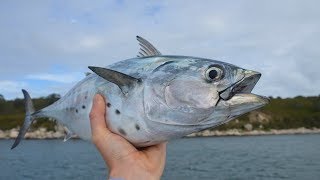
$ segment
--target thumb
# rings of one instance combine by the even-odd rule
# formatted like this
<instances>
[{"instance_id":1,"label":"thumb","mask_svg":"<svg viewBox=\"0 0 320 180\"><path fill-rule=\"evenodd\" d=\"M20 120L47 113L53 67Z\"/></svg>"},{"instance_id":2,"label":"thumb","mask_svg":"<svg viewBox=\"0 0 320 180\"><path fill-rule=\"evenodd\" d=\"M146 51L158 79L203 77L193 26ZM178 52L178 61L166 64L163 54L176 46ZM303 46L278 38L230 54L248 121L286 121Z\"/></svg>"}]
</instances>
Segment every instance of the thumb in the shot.
<instances>
[{"instance_id":1,"label":"thumb","mask_svg":"<svg viewBox=\"0 0 320 180\"><path fill-rule=\"evenodd\" d=\"M90 114L90 122L91 126L92 140L103 157L109 165L112 163L136 150L129 142L120 136L112 133L108 128L106 122L106 111L104 98L98 94L94 98L92 108Z\"/></svg>"},{"instance_id":2,"label":"thumb","mask_svg":"<svg viewBox=\"0 0 320 180\"><path fill-rule=\"evenodd\" d=\"M104 98L99 94L96 94L94 97L92 108L89 116L90 118L91 131L92 135L92 140L96 145L99 144L101 137L105 137L110 133L111 133L108 129L106 124L105 117L106 113L105 104Z\"/></svg>"},{"instance_id":3,"label":"thumb","mask_svg":"<svg viewBox=\"0 0 320 180\"><path fill-rule=\"evenodd\" d=\"M162 142L162 143L148 147L145 149L143 151L147 157L151 162L158 163L160 164L165 162L166 154L166 146L167 142Z\"/></svg>"}]
</instances>

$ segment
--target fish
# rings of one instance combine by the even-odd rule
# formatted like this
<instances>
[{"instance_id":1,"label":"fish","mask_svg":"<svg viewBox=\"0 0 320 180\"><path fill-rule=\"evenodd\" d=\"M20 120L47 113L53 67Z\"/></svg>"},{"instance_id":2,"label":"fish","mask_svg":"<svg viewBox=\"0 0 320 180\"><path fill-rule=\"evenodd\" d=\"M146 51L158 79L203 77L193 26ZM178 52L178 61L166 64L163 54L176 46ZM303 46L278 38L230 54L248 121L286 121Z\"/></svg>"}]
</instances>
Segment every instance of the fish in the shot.
<instances>
[{"instance_id":1,"label":"fish","mask_svg":"<svg viewBox=\"0 0 320 180\"><path fill-rule=\"evenodd\" d=\"M91 139L90 121L89 116L95 95L100 94L107 100L106 107L106 122L109 129L114 133L123 137L136 147L145 147L185 136L192 133L219 126L246 113L264 106L269 102L269 98L251 93L262 74L252 70L248 70L225 62L204 58L173 55L162 55L158 49L148 41L140 36L136 36L140 46L137 57L117 62L105 67L88 66L92 72L79 82L61 98L49 106L37 111L34 109L30 95L26 90L22 90L24 96L26 113L24 122L11 149L15 148L23 138L34 120L38 118L48 117L55 120L66 128L67 134L65 141L75 134L86 141Z\"/></svg>"}]
</instances>

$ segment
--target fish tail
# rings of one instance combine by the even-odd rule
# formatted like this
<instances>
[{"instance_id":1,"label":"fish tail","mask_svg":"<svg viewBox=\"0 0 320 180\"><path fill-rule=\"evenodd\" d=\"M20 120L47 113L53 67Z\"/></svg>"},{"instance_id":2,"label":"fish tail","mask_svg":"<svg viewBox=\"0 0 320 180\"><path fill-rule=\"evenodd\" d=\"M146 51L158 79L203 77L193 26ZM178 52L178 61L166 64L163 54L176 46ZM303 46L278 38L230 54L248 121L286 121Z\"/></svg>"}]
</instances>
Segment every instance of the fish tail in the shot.
<instances>
[{"instance_id":1,"label":"fish tail","mask_svg":"<svg viewBox=\"0 0 320 180\"><path fill-rule=\"evenodd\" d=\"M19 144L21 140L25 135L30 126L35 118L34 115L39 111L35 112L31 97L30 96L28 92L26 90L22 89L22 90L24 97L25 106L26 114L23 125L20 129L19 133L16 139L15 140L14 144L12 145L11 149L13 149Z\"/></svg>"}]
</instances>

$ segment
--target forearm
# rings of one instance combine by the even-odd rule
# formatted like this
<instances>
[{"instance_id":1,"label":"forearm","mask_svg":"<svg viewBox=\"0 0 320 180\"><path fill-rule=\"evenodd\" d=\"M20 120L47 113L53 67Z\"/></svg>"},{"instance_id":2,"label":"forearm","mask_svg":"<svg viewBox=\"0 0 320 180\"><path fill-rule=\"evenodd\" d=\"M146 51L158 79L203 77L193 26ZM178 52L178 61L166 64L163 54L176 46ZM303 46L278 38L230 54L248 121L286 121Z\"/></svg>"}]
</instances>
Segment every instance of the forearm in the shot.
<instances>
[{"instance_id":1,"label":"forearm","mask_svg":"<svg viewBox=\"0 0 320 180\"><path fill-rule=\"evenodd\" d=\"M129 168L125 170L111 170L109 173L109 180L160 180L160 176L155 175L147 172L145 171L135 170L135 168Z\"/></svg>"}]
</instances>

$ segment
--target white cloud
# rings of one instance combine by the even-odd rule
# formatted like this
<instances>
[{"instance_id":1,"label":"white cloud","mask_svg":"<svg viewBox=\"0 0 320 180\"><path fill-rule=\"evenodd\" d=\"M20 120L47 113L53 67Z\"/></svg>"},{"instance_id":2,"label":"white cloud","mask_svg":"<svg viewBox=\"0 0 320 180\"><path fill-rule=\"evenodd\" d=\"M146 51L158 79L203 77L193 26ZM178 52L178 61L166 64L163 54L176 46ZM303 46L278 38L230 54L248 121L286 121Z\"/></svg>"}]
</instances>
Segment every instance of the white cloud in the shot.
<instances>
[{"instance_id":1,"label":"white cloud","mask_svg":"<svg viewBox=\"0 0 320 180\"><path fill-rule=\"evenodd\" d=\"M0 94L1 94L7 99L23 98L23 93L22 95L21 89L23 89L27 90L30 94L32 98L35 97L41 97L46 96L53 93L57 93L61 95L64 95L69 89L77 83L73 81L73 82L68 83L65 82L61 83L54 83L49 84L47 83L43 85L34 85L35 83L31 84L24 81L16 81L2 80L4 81L0 81Z\"/></svg>"},{"instance_id":2,"label":"white cloud","mask_svg":"<svg viewBox=\"0 0 320 180\"><path fill-rule=\"evenodd\" d=\"M7 80L16 81L22 77L26 79L40 79L66 83L82 79L76 76L65 78L50 71L52 65L59 65L67 67L73 72L81 72L89 65L95 65L104 66L126 58L135 57L138 45L135 40L135 35L141 35L154 43L163 54L191 55L216 59L232 63L243 67L260 71L263 75L255 90L261 94L275 96L318 95L320 91L319 69L320 65L320 35L320 13L318 9L320 2L315 0L304 2L297 0L284 1L272 0L267 2L240 0L232 3L225 1L174 1L148 2L118 1L79 3L37 3L37 5L27 2L18 6L13 3L2 3L0 10L0 58L0 81Z\"/></svg>"},{"instance_id":3,"label":"white cloud","mask_svg":"<svg viewBox=\"0 0 320 180\"><path fill-rule=\"evenodd\" d=\"M102 45L103 41L101 37L89 36L85 37L82 37L82 39L80 39L80 43L79 44L84 48L98 48Z\"/></svg>"},{"instance_id":4,"label":"white cloud","mask_svg":"<svg viewBox=\"0 0 320 180\"><path fill-rule=\"evenodd\" d=\"M28 75L27 74L26 79L39 80L52 81L62 83L70 83L75 82L80 80L81 76L84 77L84 72L83 74L77 73L63 73L57 74L44 73L40 74L34 74Z\"/></svg>"},{"instance_id":5,"label":"white cloud","mask_svg":"<svg viewBox=\"0 0 320 180\"><path fill-rule=\"evenodd\" d=\"M2 92L12 92L14 89L14 91L18 89L21 89L27 86L27 83L25 82L20 81L16 81L2 80L4 81L0 81L0 88Z\"/></svg>"},{"instance_id":6,"label":"white cloud","mask_svg":"<svg viewBox=\"0 0 320 180\"><path fill-rule=\"evenodd\" d=\"M26 82L22 81L18 81L4 80L0 80L0 94L5 95L3 96L7 99L11 99L17 97L22 97L21 89L24 89L28 87L28 84Z\"/></svg>"}]
</instances>

